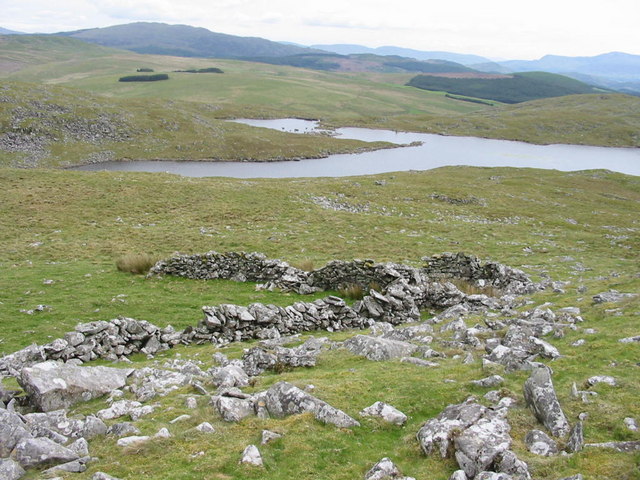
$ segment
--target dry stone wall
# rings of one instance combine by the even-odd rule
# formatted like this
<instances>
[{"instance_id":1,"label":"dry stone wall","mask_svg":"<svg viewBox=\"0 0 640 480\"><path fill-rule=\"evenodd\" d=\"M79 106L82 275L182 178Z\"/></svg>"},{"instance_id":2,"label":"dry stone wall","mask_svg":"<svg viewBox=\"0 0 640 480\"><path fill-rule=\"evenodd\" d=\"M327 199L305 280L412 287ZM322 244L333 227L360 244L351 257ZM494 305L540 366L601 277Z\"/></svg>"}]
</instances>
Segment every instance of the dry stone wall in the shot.
<instances>
[{"instance_id":1,"label":"dry stone wall","mask_svg":"<svg viewBox=\"0 0 640 480\"><path fill-rule=\"evenodd\" d=\"M203 307L204 319L196 326L177 333L171 326L161 328L148 322L122 317L108 321L99 321L77 325L75 330L43 346L33 345L0 359L0 375L15 375L24 367L48 360L82 363L101 358L114 361L121 360L134 353L154 354L180 343L215 343L220 344L257 338L264 339L321 329L331 331L355 328L365 328L376 322L395 324L419 320L422 308L447 308L460 304L467 311L496 305L498 301L485 295L466 295L452 284L441 280L453 277L482 280L510 291L522 292L538 288L521 271L492 262L483 264L475 257L462 254L445 254L425 259L426 266L421 269L395 263L376 263L371 260L333 261L321 269L305 272L279 260L268 259L261 253L232 252L223 254L210 252L202 255L179 255L157 263L150 275L174 275L197 279L225 278L240 281L266 282L267 286L304 293L315 292L355 284L369 290L368 295L350 306L341 298L332 296L310 302L298 302L286 307L255 303L246 307L227 304Z\"/></svg>"}]
</instances>

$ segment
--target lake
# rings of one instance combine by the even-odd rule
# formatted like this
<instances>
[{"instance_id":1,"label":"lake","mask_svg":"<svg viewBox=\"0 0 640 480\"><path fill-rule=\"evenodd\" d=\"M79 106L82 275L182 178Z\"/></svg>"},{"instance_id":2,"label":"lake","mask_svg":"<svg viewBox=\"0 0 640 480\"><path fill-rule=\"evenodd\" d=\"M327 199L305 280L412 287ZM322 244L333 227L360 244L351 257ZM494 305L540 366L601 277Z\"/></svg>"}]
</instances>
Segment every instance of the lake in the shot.
<instances>
[{"instance_id":1,"label":"lake","mask_svg":"<svg viewBox=\"0 0 640 480\"><path fill-rule=\"evenodd\" d=\"M592 169L604 169L634 175L640 175L640 148L619 148L570 145L536 145L520 142L469 137L445 136L430 134L356 128L340 128L335 131L336 137L366 141L385 141L401 145L419 141L423 144L354 154L336 154L326 158L295 161L263 162L144 161L110 162L76 167L75 170L96 170L166 172L195 177L215 176L249 178L335 177L374 174L398 171L426 170L438 167L456 165L498 167L527 167L570 171ZM268 120L239 119L234 121L257 127L268 128L302 134L309 134L318 131L318 123L311 120L290 119Z\"/></svg>"}]
</instances>

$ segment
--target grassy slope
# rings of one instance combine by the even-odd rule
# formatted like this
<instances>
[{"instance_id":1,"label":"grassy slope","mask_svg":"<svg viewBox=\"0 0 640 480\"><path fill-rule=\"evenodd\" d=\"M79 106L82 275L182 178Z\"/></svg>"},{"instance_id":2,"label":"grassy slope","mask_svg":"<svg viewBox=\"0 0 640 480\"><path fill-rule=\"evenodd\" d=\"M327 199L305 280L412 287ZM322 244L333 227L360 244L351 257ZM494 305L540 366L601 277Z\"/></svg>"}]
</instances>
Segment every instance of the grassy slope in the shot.
<instances>
[{"instance_id":1,"label":"grassy slope","mask_svg":"<svg viewBox=\"0 0 640 480\"><path fill-rule=\"evenodd\" d=\"M509 106L475 112L462 116L398 116L392 121L395 129L418 129L422 131L450 135L463 135L523 141L540 144L564 143L626 147L640 147L640 98L619 94L600 94L596 95L575 95L558 98L538 100Z\"/></svg>"},{"instance_id":2,"label":"grassy slope","mask_svg":"<svg viewBox=\"0 0 640 480\"><path fill-rule=\"evenodd\" d=\"M411 78L410 74L357 73L351 74L324 72L246 62L144 55L112 50L54 37L45 37L18 72L4 74L7 79L61 84L119 98L181 100L206 103L214 106L216 117L239 117L270 118L288 116L321 118L325 123L336 125L351 125L521 140L536 143L567 143L618 146L640 146L640 98L622 95L581 95L527 102L519 105L488 108L477 104L446 98L443 93L429 92L402 86ZM141 67L152 67L158 72L169 72L179 69L213 67L219 67L226 72L222 75L171 74L171 81L135 85L119 83L116 79ZM6 43L0 43L0 59L14 56L15 45L6 42L13 37L1 37ZM90 50L87 54L73 55L75 42ZM63 40L74 44L49 44Z\"/></svg>"},{"instance_id":3,"label":"grassy slope","mask_svg":"<svg viewBox=\"0 0 640 480\"><path fill-rule=\"evenodd\" d=\"M255 250L294 262L311 258L318 266L331 259L371 258L415 263L421 256L444 251L466 251L523 268L532 275L550 274L553 279L570 281L565 294L543 293L534 296L535 305L550 301L556 306L580 306L587 327L599 330L595 337L568 330L564 338L551 340L565 356L553 363L556 387L568 416L587 411L586 441L639 438L621 426L624 416L640 417L636 395L640 385L637 370L637 346L619 344L616 339L637 334L638 298L619 305L592 305L591 295L610 288L626 291L640 291L638 272L640 185L638 178L598 171L572 173L519 169L450 168L432 171L337 179L251 180L181 178L169 175L16 170L0 169L0 269L0 349L9 352L33 341L44 342L72 328L76 322L108 319L123 315L181 327L198 322L202 304L265 302L286 305L301 297L290 294L255 292L253 286L222 281L201 282L176 279L148 280L115 271L114 260L124 252L147 252L163 256L178 250L185 252ZM195 416L185 423L171 426L174 437L122 452L111 438L92 442L91 453L100 458L81 479L100 469L122 478L158 479L163 478L325 478L331 480L361 478L366 470L383 456L391 456L407 474L425 480L447 479L455 463L421 455L414 436L421 423L450 403L462 401L468 394L482 395L486 390L469 386L467 381L486 375L477 364L465 367L456 359L445 360L439 369L425 369L395 362L374 363L340 352L325 353L317 367L261 377L254 389L260 390L280 379L316 386L316 395L353 415L376 400L385 400L411 416L406 427L399 429L368 420L352 432L322 425L305 416L264 422L253 418L233 426L220 421L208 406L186 412L180 395L160 399L162 409L139 423L143 433L154 433L162 424L184 412ZM529 429L539 427L522 405L510 413L516 452L530 464L538 480L552 480L581 471L589 479L636 479L637 455L590 451L568 457L540 458L526 453L521 440ZM267 466L264 471L242 468L236 463L244 446L256 442L263 427L286 433L284 439L261 449ZM621 388L597 387L598 398L587 405L570 398L570 385L596 373L615 375ZM310 201L312 194L332 197L342 193L351 204L369 204L370 213L355 214L325 210ZM193 347L165 354L161 357L195 356L210 366L211 347ZM487 204L453 205L431 198L433 192L457 198L482 197ZM195 435L187 430L204 420L212 422L218 431L212 436ZM520 398L525 373L508 374L506 387ZM47 304L52 310L29 316L19 311ZM79 408L83 413L102 408L102 400ZM224 352L237 358L245 345L234 345ZM578 338L588 339L584 348L570 346ZM580 284L589 288L585 295L575 293ZM345 332L331 338L345 338Z\"/></svg>"},{"instance_id":4,"label":"grassy slope","mask_svg":"<svg viewBox=\"0 0 640 480\"><path fill-rule=\"evenodd\" d=\"M126 159L253 160L267 161L300 158L313 158L340 152L351 152L385 147L390 144L335 139L328 136L298 135L265 129L258 129L220 120L215 109L207 105L193 102L183 102L178 105L170 101L151 99L115 99L57 86L13 82L0 85L0 133L19 134L25 144L31 144L34 137L47 139L44 145L33 142L37 148L30 147L23 151L0 150L0 166L29 166L60 167L105 161Z\"/></svg>"}]
</instances>

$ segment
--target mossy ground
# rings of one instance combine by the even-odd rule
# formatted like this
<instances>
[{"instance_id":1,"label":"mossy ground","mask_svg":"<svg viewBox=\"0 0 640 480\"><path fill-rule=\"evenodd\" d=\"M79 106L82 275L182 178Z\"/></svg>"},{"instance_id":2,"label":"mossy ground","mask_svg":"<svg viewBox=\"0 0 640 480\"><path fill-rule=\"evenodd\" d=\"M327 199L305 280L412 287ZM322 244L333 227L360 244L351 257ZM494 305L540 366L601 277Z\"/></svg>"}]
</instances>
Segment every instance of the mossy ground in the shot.
<instances>
[{"instance_id":1,"label":"mossy ground","mask_svg":"<svg viewBox=\"0 0 640 480\"><path fill-rule=\"evenodd\" d=\"M564 338L550 340L564 356L551 364L560 401L572 422L581 411L590 414L585 425L586 442L640 439L622 425L624 416L640 417L637 393L640 389L640 354L637 344L620 344L617 339L639 334L640 299L636 298L616 304L594 305L591 295L613 288L626 292L640 292L638 260L640 219L640 178L600 171L564 173L529 169L448 167L435 170L348 178L243 180L181 177L164 174L86 172L0 169L0 350L9 353L32 342L45 343L85 321L110 319L122 315L180 328L198 323L201 305L261 302L287 305L304 296L255 290L254 285L222 281L193 281L172 278L150 279L117 271L116 259L129 252L165 257L176 251L187 253L236 250L260 251L274 258L314 264L316 269L331 259L368 258L418 264L420 257L446 251L463 251L521 268L538 280L543 275L570 282L563 293L542 292L531 297L533 306L551 302L553 308L580 306L585 327L597 329L596 334L567 330ZM123 450L110 437L91 442L91 454L99 458L86 473L69 477L83 479L100 469L120 478L162 479L320 478L332 480L360 478L378 459L389 455L407 475L426 480L446 479L455 468L454 461L422 456L414 436L421 424L448 405L487 391L467 383L491 373L451 357L432 370L393 361L376 363L336 350L323 353L317 367L261 376L252 390L262 390L280 379L302 386L314 384L314 394L352 415L379 399L392 404L411 417L405 428L390 427L366 418L361 427L348 430L322 425L306 415L265 421L252 418L235 425L223 423L203 401L195 413L184 408L184 395L195 393L187 388L160 400L158 412L138 422L144 434L151 434L182 413L194 415L189 421L169 426L174 437ZM525 433L540 426L522 404L522 387L526 372L507 374L505 387L521 401L510 414L515 451L529 464L536 479L554 480L580 472L588 479L640 479L640 455L588 450L568 457L541 458L527 453L522 443ZM237 465L244 446L258 442L263 428L285 433L284 437L261 449L266 468L255 469ZM598 373L615 376L619 387L596 386L599 396L586 405L570 397L570 386ZM324 210L309 197L340 195L353 204L370 206L367 213ZM161 365L167 357L197 358L209 367L215 349L210 346L179 347L158 356ZM218 430L210 437L190 430L201 421L209 421ZM237 359L248 344L234 344L221 351ZM76 410L84 414L106 406L98 399ZM21 312L43 303L52 309L30 315ZM452 204L442 198L473 198L483 202ZM321 333L339 341L350 332ZM135 356L136 365L151 364L151 360ZM585 338L586 346L572 347L577 338ZM583 284L587 293L576 291Z\"/></svg>"}]
</instances>

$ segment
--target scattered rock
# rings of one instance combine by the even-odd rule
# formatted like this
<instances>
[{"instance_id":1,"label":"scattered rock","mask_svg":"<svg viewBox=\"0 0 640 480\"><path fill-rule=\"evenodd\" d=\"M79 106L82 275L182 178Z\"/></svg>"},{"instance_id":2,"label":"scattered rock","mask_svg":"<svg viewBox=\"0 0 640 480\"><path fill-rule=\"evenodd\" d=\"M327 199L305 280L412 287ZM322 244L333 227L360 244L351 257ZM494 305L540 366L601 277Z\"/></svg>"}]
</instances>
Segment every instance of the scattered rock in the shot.
<instances>
[{"instance_id":1,"label":"scattered rock","mask_svg":"<svg viewBox=\"0 0 640 480\"><path fill-rule=\"evenodd\" d=\"M495 387L500 385L504 382L504 378L499 375L491 375L491 376L478 380L471 381L471 383L477 386L484 387Z\"/></svg>"},{"instance_id":2,"label":"scattered rock","mask_svg":"<svg viewBox=\"0 0 640 480\"><path fill-rule=\"evenodd\" d=\"M625 417L624 422L625 426L631 431L638 431L639 428L635 419L631 417Z\"/></svg>"},{"instance_id":3,"label":"scattered rock","mask_svg":"<svg viewBox=\"0 0 640 480\"><path fill-rule=\"evenodd\" d=\"M586 383L588 387L594 386L600 383L604 383L611 386L616 386L617 383L614 377L610 376L602 375L593 376L587 379Z\"/></svg>"},{"instance_id":4,"label":"scattered rock","mask_svg":"<svg viewBox=\"0 0 640 480\"><path fill-rule=\"evenodd\" d=\"M107 474L103 472L96 472L91 478L91 480L120 480L120 479Z\"/></svg>"},{"instance_id":5,"label":"scattered rock","mask_svg":"<svg viewBox=\"0 0 640 480\"><path fill-rule=\"evenodd\" d=\"M207 422L204 422L195 427L196 430L203 433L214 433L215 429L211 424Z\"/></svg>"},{"instance_id":6,"label":"scattered rock","mask_svg":"<svg viewBox=\"0 0 640 480\"><path fill-rule=\"evenodd\" d=\"M569 453L574 453L582 450L584 445L583 425L582 421L578 421L573 427L570 433L569 439L566 446L565 450Z\"/></svg>"},{"instance_id":7,"label":"scattered rock","mask_svg":"<svg viewBox=\"0 0 640 480\"><path fill-rule=\"evenodd\" d=\"M615 450L621 452L633 452L640 451L640 441L623 441L619 442L614 442L592 443L584 444L584 447L597 448L606 448Z\"/></svg>"},{"instance_id":8,"label":"scattered rock","mask_svg":"<svg viewBox=\"0 0 640 480\"><path fill-rule=\"evenodd\" d=\"M347 428L361 425L358 422L340 410L337 409L296 387L286 382L281 381L273 385L264 395L267 411L275 417L279 417L308 412L312 413L320 422L333 424L339 427Z\"/></svg>"},{"instance_id":9,"label":"scattered rock","mask_svg":"<svg viewBox=\"0 0 640 480\"><path fill-rule=\"evenodd\" d=\"M47 438L42 437L22 440L16 446L13 454L18 463L24 468L38 467L47 465L65 463L76 460L80 457L71 450L58 444Z\"/></svg>"},{"instance_id":10,"label":"scattered rock","mask_svg":"<svg viewBox=\"0 0 640 480\"><path fill-rule=\"evenodd\" d=\"M593 296L593 300L596 304L612 302L619 302L626 298L631 298L637 296L637 294L631 293L621 293L616 290L610 290L610 291L597 294Z\"/></svg>"},{"instance_id":11,"label":"scattered rock","mask_svg":"<svg viewBox=\"0 0 640 480\"><path fill-rule=\"evenodd\" d=\"M524 440L527 448L533 454L544 456L548 456L555 455L559 452L557 443L545 433L539 430L532 430L527 433Z\"/></svg>"},{"instance_id":12,"label":"scattered rock","mask_svg":"<svg viewBox=\"0 0 640 480\"><path fill-rule=\"evenodd\" d=\"M263 467L263 461L260 453L258 449L255 445L248 445L243 452L242 457L240 461L241 464L246 464L258 467Z\"/></svg>"},{"instance_id":13,"label":"scattered rock","mask_svg":"<svg viewBox=\"0 0 640 480\"><path fill-rule=\"evenodd\" d=\"M267 430L262 430L261 444L264 445L272 441L282 437L282 435L278 433Z\"/></svg>"},{"instance_id":14,"label":"scattered rock","mask_svg":"<svg viewBox=\"0 0 640 480\"><path fill-rule=\"evenodd\" d=\"M136 426L131 423L127 422L120 422L122 423L117 423L109 427L107 431L107 435L112 435L117 437L121 437L139 435L141 432Z\"/></svg>"},{"instance_id":15,"label":"scattered rock","mask_svg":"<svg viewBox=\"0 0 640 480\"><path fill-rule=\"evenodd\" d=\"M143 443L148 441L152 438L149 436L129 436L127 437L123 437L117 440L117 445L121 447L128 447L139 443Z\"/></svg>"},{"instance_id":16,"label":"scattered rock","mask_svg":"<svg viewBox=\"0 0 640 480\"><path fill-rule=\"evenodd\" d=\"M404 477L398 468L390 459L385 457L373 466L365 475L364 480L416 480L412 477Z\"/></svg>"},{"instance_id":17,"label":"scattered rock","mask_svg":"<svg viewBox=\"0 0 640 480\"><path fill-rule=\"evenodd\" d=\"M362 335L357 335L344 342L344 345L351 353L363 356L370 360L377 361L387 360L395 358L409 357L417 350L417 346L406 342Z\"/></svg>"},{"instance_id":18,"label":"scattered rock","mask_svg":"<svg viewBox=\"0 0 640 480\"><path fill-rule=\"evenodd\" d=\"M388 422L397 425L404 425L407 420L407 416L392 406L383 402L378 401L369 407L363 409L360 413L361 416L374 416L379 417Z\"/></svg>"}]
</instances>

